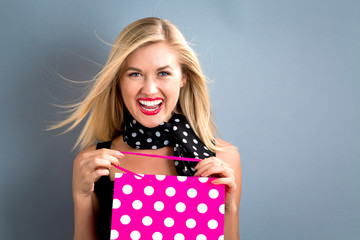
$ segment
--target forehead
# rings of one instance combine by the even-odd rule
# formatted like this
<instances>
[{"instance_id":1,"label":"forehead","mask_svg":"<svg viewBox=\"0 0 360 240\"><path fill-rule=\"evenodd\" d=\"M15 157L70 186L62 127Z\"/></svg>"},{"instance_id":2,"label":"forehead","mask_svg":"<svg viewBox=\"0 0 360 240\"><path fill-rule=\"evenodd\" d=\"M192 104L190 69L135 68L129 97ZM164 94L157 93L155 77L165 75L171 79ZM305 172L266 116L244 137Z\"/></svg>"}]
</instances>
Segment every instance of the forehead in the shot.
<instances>
[{"instance_id":1,"label":"forehead","mask_svg":"<svg viewBox=\"0 0 360 240\"><path fill-rule=\"evenodd\" d=\"M137 49L127 56L125 64L128 68L129 66L136 67L144 67L142 68L151 67L159 67L167 65L170 65L175 67L180 65L177 52L166 43L164 42L157 42L159 43L154 43Z\"/></svg>"}]
</instances>

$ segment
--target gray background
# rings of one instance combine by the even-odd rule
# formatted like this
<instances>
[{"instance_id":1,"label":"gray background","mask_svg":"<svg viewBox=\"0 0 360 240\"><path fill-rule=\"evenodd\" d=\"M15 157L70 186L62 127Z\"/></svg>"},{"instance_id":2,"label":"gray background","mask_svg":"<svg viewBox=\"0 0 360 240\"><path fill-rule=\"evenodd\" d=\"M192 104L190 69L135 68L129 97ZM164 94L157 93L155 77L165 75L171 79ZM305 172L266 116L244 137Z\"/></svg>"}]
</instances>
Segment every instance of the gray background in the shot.
<instances>
[{"instance_id":1,"label":"gray background","mask_svg":"<svg viewBox=\"0 0 360 240\"><path fill-rule=\"evenodd\" d=\"M79 128L69 134L56 136L61 130L48 132L43 130L48 124L63 117L52 104L70 103L81 97L85 86L81 84L70 84L58 77L56 72L71 80L84 81L89 79L101 68L89 60L104 64L110 49L103 41L112 43L121 29L131 22L142 17L155 16L169 19L179 27L197 51L205 72L212 81L210 85L217 124L223 138L237 146L242 156L243 188L240 211L240 223L241 239L358 239L360 235L360 179L359 175L360 141L360 67L360 1L308 0L180 1L67 1L61 0L43 1L2 1L0 5L0 87L0 137L1 162L0 185L0 239L71 239L73 231L73 212L71 192L72 162L76 154L71 148L79 132Z\"/></svg>"}]
</instances>

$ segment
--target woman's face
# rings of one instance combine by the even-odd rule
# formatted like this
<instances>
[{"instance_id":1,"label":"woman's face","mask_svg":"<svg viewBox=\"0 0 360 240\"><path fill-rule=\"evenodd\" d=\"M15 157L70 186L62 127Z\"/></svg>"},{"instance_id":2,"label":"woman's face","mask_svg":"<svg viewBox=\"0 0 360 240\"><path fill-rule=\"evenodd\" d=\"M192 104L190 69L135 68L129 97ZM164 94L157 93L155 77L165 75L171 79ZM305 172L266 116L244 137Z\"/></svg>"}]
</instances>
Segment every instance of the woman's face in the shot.
<instances>
[{"instance_id":1,"label":"woman's face","mask_svg":"<svg viewBox=\"0 0 360 240\"><path fill-rule=\"evenodd\" d=\"M154 127L169 120L178 100L179 96L180 88L184 85L186 80L183 76L176 52L164 42L159 42L143 47L137 49L128 56L125 62L125 68L123 73L120 78L120 90L125 104L128 110L134 118L146 127Z\"/></svg>"}]
</instances>

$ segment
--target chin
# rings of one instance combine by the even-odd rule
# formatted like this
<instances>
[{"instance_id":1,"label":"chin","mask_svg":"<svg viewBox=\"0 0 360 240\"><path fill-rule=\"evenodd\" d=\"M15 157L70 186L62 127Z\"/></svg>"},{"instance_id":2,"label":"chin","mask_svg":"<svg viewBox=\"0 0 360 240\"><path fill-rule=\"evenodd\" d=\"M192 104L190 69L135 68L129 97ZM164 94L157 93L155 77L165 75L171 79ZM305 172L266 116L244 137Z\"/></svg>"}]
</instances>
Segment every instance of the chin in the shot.
<instances>
[{"instance_id":1,"label":"chin","mask_svg":"<svg viewBox=\"0 0 360 240\"><path fill-rule=\"evenodd\" d=\"M146 118L142 118L138 120L143 126L149 128L153 128L158 126L162 123L168 121L162 118L152 117L148 118L150 117L144 117Z\"/></svg>"}]
</instances>

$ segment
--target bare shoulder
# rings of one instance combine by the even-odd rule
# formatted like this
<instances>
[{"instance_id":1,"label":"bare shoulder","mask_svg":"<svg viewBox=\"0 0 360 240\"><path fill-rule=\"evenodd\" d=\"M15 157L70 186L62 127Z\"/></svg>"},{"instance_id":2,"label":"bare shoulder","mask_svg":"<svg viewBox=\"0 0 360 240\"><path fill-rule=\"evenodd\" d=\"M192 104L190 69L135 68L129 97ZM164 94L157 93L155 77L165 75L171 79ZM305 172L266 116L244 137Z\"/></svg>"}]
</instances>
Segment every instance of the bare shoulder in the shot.
<instances>
[{"instance_id":1,"label":"bare shoulder","mask_svg":"<svg viewBox=\"0 0 360 240\"><path fill-rule=\"evenodd\" d=\"M79 162L83 157L87 155L87 153L91 152L92 151L96 150L96 144L93 145L80 151L77 155L74 161L74 164Z\"/></svg>"},{"instance_id":2,"label":"bare shoulder","mask_svg":"<svg viewBox=\"0 0 360 240\"><path fill-rule=\"evenodd\" d=\"M225 162L226 162L231 166L233 166L233 168L239 168L240 166L240 155L238 149L233 145L219 138L216 138L216 143L217 147L221 148L223 150L219 150L216 152L216 156Z\"/></svg>"}]
</instances>

